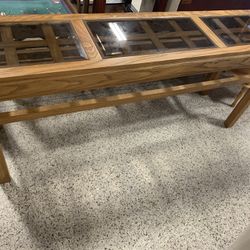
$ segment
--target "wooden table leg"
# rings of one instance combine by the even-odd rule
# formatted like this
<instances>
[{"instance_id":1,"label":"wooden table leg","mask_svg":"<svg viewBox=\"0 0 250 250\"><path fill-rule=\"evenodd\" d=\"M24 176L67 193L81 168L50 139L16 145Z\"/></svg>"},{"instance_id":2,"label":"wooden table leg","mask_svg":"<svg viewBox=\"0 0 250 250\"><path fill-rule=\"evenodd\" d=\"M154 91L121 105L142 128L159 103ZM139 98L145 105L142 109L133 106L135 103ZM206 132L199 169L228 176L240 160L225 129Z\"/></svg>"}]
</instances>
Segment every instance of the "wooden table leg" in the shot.
<instances>
[{"instance_id":1,"label":"wooden table leg","mask_svg":"<svg viewBox=\"0 0 250 250\"><path fill-rule=\"evenodd\" d=\"M93 13L103 13L105 12L106 0L94 0L93 5Z\"/></svg>"},{"instance_id":2,"label":"wooden table leg","mask_svg":"<svg viewBox=\"0 0 250 250\"><path fill-rule=\"evenodd\" d=\"M243 87L242 88L240 92L237 96L234 101L231 105L233 107L235 107L242 98L246 93L247 92L247 88L245 86Z\"/></svg>"},{"instance_id":3,"label":"wooden table leg","mask_svg":"<svg viewBox=\"0 0 250 250\"><path fill-rule=\"evenodd\" d=\"M2 184L7 183L11 181L9 173L6 162L4 156L1 145L0 147L0 184Z\"/></svg>"},{"instance_id":4,"label":"wooden table leg","mask_svg":"<svg viewBox=\"0 0 250 250\"><path fill-rule=\"evenodd\" d=\"M228 128L233 126L241 116L248 107L250 103L250 86L246 86L247 90L244 95L238 103L231 114L229 116L225 122L225 127L227 127Z\"/></svg>"},{"instance_id":5,"label":"wooden table leg","mask_svg":"<svg viewBox=\"0 0 250 250\"><path fill-rule=\"evenodd\" d=\"M167 7L168 0L156 0L154 6L153 11L156 12L160 12L160 11L164 12L166 9L166 5Z\"/></svg>"}]
</instances>

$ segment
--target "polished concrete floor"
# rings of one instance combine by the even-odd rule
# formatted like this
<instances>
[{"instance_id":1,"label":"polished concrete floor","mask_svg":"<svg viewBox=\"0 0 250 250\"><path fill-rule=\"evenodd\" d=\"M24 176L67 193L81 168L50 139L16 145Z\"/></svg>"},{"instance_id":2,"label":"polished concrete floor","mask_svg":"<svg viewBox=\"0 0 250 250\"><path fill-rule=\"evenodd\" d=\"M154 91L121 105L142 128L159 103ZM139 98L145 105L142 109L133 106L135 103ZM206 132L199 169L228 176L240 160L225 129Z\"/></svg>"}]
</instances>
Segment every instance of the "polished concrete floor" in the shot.
<instances>
[{"instance_id":1,"label":"polished concrete floor","mask_svg":"<svg viewBox=\"0 0 250 250\"><path fill-rule=\"evenodd\" d=\"M108 108L26 122L21 122L5 126L0 133L0 142L3 146L12 177L12 183L0 187L0 250L19 249L82 249L86 250L105 249L144 249L173 249L180 250L184 249L207 250L227 249L248 226L250 221L250 111L247 111L240 121L231 129L224 129L223 122L232 109L229 105L239 89L235 87L213 91L209 96L201 96L197 94L190 94L153 101ZM17 101L19 106L29 104L24 101ZM18 104L5 103L9 108ZM60 95L56 100L69 98Z\"/></svg>"}]
</instances>

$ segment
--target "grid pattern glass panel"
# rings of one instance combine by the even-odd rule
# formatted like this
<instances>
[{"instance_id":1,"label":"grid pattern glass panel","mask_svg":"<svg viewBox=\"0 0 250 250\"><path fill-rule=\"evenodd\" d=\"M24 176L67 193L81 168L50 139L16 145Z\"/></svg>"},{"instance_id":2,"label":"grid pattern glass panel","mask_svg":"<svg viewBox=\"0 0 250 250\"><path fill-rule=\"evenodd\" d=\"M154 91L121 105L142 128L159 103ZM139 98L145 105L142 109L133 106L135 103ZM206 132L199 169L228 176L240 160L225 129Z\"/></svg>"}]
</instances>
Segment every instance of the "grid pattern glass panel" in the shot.
<instances>
[{"instance_id":1,"label":"grid pattern glass panel","mask_svg":"<svg viewBox=\"0 0 250 250\"><path fill-rule=\"evenodd\" d=\"M8 66L29 65L47 63L56 63L81 60L86 59L84 51L79 42L78 38L69 23L40 23L36 24L14 24L10 25L6 24L0 25L0 66Z\"/></svg>"},{"instance_id":2,"label":"grid pattern glass panel","mask_svg":"<svg viewBox=\"0 0 250 250\"><path fill-rule=\"evenodd\" d=\"M119 57L123 56L138 55L161 52L168 52L215 47L215 46L211 41L190 18L174 18L170 19L160 19L125 21L88 21L87 25L98 48L104 58Z\"/></svg>"},{"instance_id":3,"label":"grid pattern glass panel","mask_svg":"<svg viewBox=\"0 0 250 250\"><path fill-rule=\"evenodd\" d=\"M203 20L222 40L226 45L233 45L250 44L250 17L248 16L231 16L227 17L211 17L203 18Z\"/></svg>"}]
</instances>

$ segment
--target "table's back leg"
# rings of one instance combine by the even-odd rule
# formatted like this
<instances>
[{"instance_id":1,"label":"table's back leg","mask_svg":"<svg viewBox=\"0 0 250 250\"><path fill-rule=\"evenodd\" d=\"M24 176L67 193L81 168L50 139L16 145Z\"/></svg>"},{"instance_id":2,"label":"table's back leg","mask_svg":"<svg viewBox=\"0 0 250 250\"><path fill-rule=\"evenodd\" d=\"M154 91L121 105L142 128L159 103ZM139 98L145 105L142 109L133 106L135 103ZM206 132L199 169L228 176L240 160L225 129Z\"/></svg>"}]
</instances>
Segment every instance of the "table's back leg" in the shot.
<instances>
[{"instance_id":1,"label":"table's back leg","mask_svg":"<svg viewBox=\"0 0 250 250\"><path fill-rule=\"evenodd\" d=\"M244 95L238 103L232 112L224 123L226 128L232 127L237 121L248 107L250 103L250 86L246 86L247 90L244 94Z\"/></svg>"},{"instance_id":2,"label":"table's back leg","mask_svg":"<svg viewBox=\"0 0 250 250\"><path fill-rule=\"evenodd\" d=\"M0 184L2 184L10 182L11 179L9 173L6 162L4 156L3 151L1 145L0 147Z\"/></svg>"},{"instance_id":3,"label":"table's back leg","mask_svg":"<svg viewBox=\"0 0 250 250\"><path fill-rule=\"evenodd\" d=\"M233 107L235 107L239 101L240 101L247 91L247 89L244 85L244 88L243 86L240 92L237 96L234 101L231 105Z\"/></svg>"}]
</instances>

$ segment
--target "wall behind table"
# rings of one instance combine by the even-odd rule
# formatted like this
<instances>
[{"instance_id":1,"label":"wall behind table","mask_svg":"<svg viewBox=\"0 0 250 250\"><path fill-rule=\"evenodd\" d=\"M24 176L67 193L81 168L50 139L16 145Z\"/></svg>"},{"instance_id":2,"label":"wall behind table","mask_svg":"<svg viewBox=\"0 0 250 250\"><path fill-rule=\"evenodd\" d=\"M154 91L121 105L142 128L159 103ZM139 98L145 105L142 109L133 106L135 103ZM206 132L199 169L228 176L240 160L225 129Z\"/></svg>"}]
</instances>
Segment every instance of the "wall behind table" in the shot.
<instances>
[{"instance_id":1,"label":"wall behind table","mask_svg":"<svg viewBox=\"0 0 250 250\"><path fill-rule=\"evenodd\" d=\"M135 9L139 12L148 12L152 11L154 6L155 0L132 0L132 4ZM166 11L175 11L177 10L179 5L181 1L182 0L168 0L167 4Z\"/></svg>"},{"instance_id":2,"label":"wall behind table","mask_svg":"<svg viewBox=\"0 0 250 250\"><path fill-rule=\"evenodd\" d=\"M181 11L204 10L229 9L250 9L250 1L248 0L182 0L180 5L179 6L178 10Z\"/></svg>"}]
</instances>

